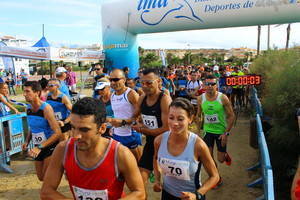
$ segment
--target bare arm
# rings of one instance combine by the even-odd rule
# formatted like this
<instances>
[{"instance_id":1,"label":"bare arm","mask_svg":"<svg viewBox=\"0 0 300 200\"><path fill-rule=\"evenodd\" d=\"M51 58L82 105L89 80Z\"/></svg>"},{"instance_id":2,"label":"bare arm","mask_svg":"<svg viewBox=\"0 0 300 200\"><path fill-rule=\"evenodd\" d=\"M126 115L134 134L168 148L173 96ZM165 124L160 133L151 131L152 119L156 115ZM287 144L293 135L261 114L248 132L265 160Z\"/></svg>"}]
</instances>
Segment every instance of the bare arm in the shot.
<instances>
[{"instance_id":1,"label":"bare arm","mask_svg":"<svg viewBox=\"0 0 300 200\"><path fill-rule=\"evenodd\" d=\"M138 199L141 200L145 199L145 191L143 182L142 177L139 171L136 160L133 155L128 148L125 147L121 145L119 145L118 150L118 166L120 174L124 177L126 184L130 191L122 200Z\"/></svg>"},{"instance_id":2,"label":"bare arm","mask_svg":"<svg viewBox=\"0 0 300 200\"><path fill-rule=\"evenodd\" d=\"M49 146L49 145L54 143L59 140L62 134L61 130L58 124L56 118L55 120L54 112L51 106L49 105L47 105L44 110L44 115L46 119L47 119L49 124L51 128L54 132L51 136L50 138L49 138L44 142L42 144L43 147Z\"/></svg>"},{"instance_id":3,"label":"bare arm","mask_svg":"<svg viewBox=\"0 0 300 200\"><path fill-rule=\"evenodd\" d=\"M155 129L151 129L144 127L141 128L137 131L146 135L155 136L159 135L169 130L168 123L168 119L169 105L171 104L172 100L170 96L171 95L168 95L164 94L162 98L160 103L161 109L161 113L162 127Z\"/></svg>"},{"instance_id":4,"label":"bare arm","mask_svg":"<svg viewBox=\"0 0 300 200\"><path fill-rule=\"evenodd\" d=\"M67 96L63 96L62 102L66 107L70 112L72 109L72 104L70 100ZM64 121L65 124L69 122L70 122L70 117L71 116L67 117Z\"/></svg>"},{"instance_id":5,"label":"bare arm","mask_svg":"<svg viewBox=\"0 0 300 200\"><path fill-rule=\"evenodd\" d=\"M0 96L0 101L2 102L17 114L20 112L11 104L7 101L6 100L1 94Z\"/></svg>"},{"instance_id":6,"label":"bare arm","mask_svg":"<svg viewBox=\"0 0 300 200\"><path fill-rule=\"evenodd\" d=\"M61 181L62 176L64 171L63 165L63 161L65 148L67 142L65 141L57 145L52 155L51 161L45 175L44 180L48 181L44 181L41 190L41 199L44 200L70 200L73 198L68 198L63 195L57 191L57 189Z\"/></svg>"},{"instance_id":7,"label":"bare arm","mask_svg":"<svg viewBox=\"0 0 300 200\"><path fill-rule=\"evenodd\" d=\"M206 171L209 176L198 190L198 192L204 195L206 193L214 186L216 185L219 180L220 179L219 174L213 159L206 144L205 143L201 138L197 138L195 149L196 156L198 159L203 165Z\"/></svg>"},{"instance_id":8,"label":"bare arm","mask_svg":"<svg viewBox=\"0 0 300 200\"><path fill-rule=\"evenodd\" d=\"M226 132L230 132L231 128L232 129L234 122L235 116L233 111L232 106L229 100L226 95L222 95L222 103L223 103L226 115L227 124L226 131Z\"/></svg>"},{"instance_id":9,"label":"bare arm","mask_svg":"<svg viewBox=\"0 0 300 200\"><path fill-rule=\"evenodd\" d=\"M154 149L153 164L153 168L155 179L154 191L156 192L160 192L162 188L161 185L161 172L160 170L157 162L158 158L158 150L161 143L162 136L161 135L157 137L156 137L154 141Z\"/></svg>"}]
</instances>

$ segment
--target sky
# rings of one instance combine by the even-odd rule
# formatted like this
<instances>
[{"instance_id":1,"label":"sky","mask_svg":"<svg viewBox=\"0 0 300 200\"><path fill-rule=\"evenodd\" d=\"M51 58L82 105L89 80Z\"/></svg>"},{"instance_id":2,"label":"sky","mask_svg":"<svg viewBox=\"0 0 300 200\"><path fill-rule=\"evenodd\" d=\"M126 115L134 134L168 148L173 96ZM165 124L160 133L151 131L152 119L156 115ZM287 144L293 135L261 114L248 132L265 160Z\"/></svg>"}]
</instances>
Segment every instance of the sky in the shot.
<instances>
[{"instance_id":1,"label":"sky","mask_svg":"<svg viewBox=\"0 0 300 200\"><path fill-rule=\"evenodd\" d=\"M63 46L90 45L98 43L102 44L101 23L101 2L104 0L0 0L0 36L7 35L15 36L23 38L33 42L38 41L42 36L42 24L45 24L45 35L50 45L58 47ZM257 27L240 27L236 28L214 29L207 30L186 31L167 33L146 34L138 36L138 40L139 46L148 49L173 49L177 48L184 49L209 48L218 48L226 49L242 47L256 48L257 44ZM287 23L282 25L271 25L271 48L276 47L281 48L285 47ZM300 23L293 23L291 29L290 46L300 45ZM267 26L262 26L261 49L267 49Z\"/></svg>"}]
</instances>

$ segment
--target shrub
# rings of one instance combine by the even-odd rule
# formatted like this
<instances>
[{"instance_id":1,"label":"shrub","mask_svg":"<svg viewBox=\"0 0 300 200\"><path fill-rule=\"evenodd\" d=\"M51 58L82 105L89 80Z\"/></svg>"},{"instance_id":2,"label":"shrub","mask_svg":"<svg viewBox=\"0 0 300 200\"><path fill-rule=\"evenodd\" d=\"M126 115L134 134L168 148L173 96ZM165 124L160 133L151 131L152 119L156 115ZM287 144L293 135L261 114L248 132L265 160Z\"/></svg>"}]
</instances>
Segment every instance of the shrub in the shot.
<instances>
[{"instance_id":1,"label":"shrub","mask_svg":"<svg viewBox=\"0 0 300 200\"><path fill-rule=\"evenodd\" d=\"M289 51L269 51L255 60L251 68L251 72L262 75L263 79L263 84L259 87L264 111L266 113L272 118L272 122L273 128L268 132L267 141L272 165L274 172L274 176L275 190L279 199L289 199L289 191L291 186L294 170L297 165L298 157L300 150L299 130L295 118L295 112L296 108L300 107L300 67L299 52L291 50Z\"/></svg>"}]
</instances>

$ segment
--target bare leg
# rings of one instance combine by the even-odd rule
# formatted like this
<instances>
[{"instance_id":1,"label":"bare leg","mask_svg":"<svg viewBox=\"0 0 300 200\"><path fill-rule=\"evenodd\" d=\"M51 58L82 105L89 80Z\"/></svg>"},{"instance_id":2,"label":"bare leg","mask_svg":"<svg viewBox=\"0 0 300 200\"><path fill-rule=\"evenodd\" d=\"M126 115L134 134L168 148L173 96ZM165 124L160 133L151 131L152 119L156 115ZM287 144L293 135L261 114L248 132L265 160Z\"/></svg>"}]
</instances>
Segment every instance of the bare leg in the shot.
<instances>
[{"instance_id":1,"label":"bare leg","mask_svg":"<svg viewBox=\"0 0 300 200\"><path fill-rule=\"evenodd\" d=\"M143 180L146 193L146 200L147 198L147 189L146 188L148 181L151 171L144 168L139 168L140 170L140 172L142 176Z\"/></svg>"},{"instance_id":2,"label":"bare leg","mask_svg":"<svg viewBox=\"0 0 300 200\"><path fill-rule=\"evenodd\" d=\"M140 147L136 147L135 149L130 149L133 154L135 157L138 163L139 159L140 160L142 153L142 151Z\"/></svg>"}]
</instances>

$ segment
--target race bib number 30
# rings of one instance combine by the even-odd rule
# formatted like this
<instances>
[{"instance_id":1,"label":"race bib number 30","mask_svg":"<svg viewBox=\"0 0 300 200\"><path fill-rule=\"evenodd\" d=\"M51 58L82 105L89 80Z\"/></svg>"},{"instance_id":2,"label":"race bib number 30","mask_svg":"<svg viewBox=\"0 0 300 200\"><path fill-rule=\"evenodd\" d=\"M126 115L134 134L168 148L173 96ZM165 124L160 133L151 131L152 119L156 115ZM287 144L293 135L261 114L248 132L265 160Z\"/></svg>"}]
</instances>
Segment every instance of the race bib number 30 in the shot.
<instances>
[{"instance_id":1,"label":"race bib number 30","mask_svg":"<svg viewBox=\"0 0 300 200\"><path fill-rule=\"evenodd\" d=\"M189 167L190 165L188 161L183 161L175 160L164 158L159 157L158 161L159 163L159 165L162 170L164 175L166 176L170 176L178 179L185 180L190 180L189 171Z\"/></svg>"},{"instance_id":2,"label":"race bib number 30","mask_svg":"<svg viewBox=\"0 0 300 200\"><path fill-rule=\"evenodd\" d=\"M33 144L37 145L42 143L42 142L46 140L46 136L45 136L44 132L39 132L41 133L33 133L32 136Z\"/></svg>"},{"instance_id":3,"label":"race bib number 30","mask_svg":"<svg viewBox=\"0 0 300 200\"><path fill-rule=\"evenodd\" d=\"M75 196L76 200L108 200L108 191L106 190L90 190L81 188L74 186L73 185L73 189Z\"/></svg>"},{"instance_id":4,"label":"race bib number 30","mask_svg":"<svg viewBox=\"0 0 300 200\"><path fill-rule=\"evenodd\" d=\"M217 114L212 114L214 115L205 115L205 123L215 124L216 123L220 123L219 119Z\"/></svg>"},{"instance_id":5,"label":"race bib number 30","mask_svg":"<svg viewBox=\"0 0 300 200\"><path fill-rule=\"evenodd\" d=\"M150 129L154 129L158 128L158 124L157 119L155 116L146 115L142 115L143 122L146 127Z\"/></svg>"}]
</instances>

